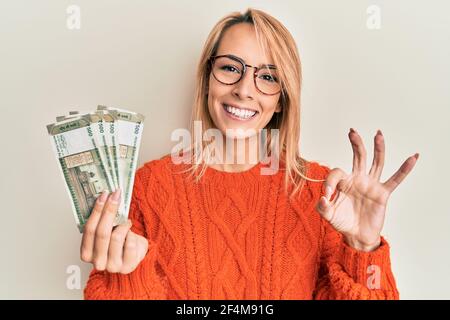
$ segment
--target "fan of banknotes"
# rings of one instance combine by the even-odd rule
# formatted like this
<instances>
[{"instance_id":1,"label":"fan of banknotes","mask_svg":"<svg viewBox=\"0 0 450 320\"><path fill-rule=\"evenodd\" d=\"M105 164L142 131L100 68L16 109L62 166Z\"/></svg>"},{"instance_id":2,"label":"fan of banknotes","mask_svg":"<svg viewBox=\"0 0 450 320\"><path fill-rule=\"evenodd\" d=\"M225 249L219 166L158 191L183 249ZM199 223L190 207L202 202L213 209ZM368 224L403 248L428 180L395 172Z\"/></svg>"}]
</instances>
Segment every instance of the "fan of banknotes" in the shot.
<instances>
[{"instance_id":1,"label":"fan of banknotes","mask_svg":"<svg viewBox=\"0 0 450 320\"><path fill-rule=\"evenodd\" d=\"M65 185L71 201L72 208L78 228L81 234L84 230L84 226L92 211L96 198L105 191L112 192L118 188L122 190L121 202L113 225L121 224L127 220L133 187L141 137L143 129L144 116L131 111L103 106L98 106L96 111L81 115L78 111L71 111L68 116L56 116L56 122L47 126L52 146L58 161L60 170L64 179Z\"/></svg>"}]
</instances>

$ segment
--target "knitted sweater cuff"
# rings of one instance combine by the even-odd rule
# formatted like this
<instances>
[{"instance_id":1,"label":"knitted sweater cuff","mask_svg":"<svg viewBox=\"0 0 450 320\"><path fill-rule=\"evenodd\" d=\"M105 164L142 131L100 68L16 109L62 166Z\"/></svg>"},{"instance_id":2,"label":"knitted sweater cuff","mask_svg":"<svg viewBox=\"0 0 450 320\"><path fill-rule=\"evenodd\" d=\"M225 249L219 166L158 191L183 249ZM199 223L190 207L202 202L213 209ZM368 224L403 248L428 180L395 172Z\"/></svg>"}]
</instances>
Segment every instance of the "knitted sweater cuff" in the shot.
<instances>
[{"instance_id":1,"label":"knitted sweater cuff","mask_svg":"<svg viewBox=\"0 0 450 320\"><path fill-rule=\"evenodd\" d=\"M151 241L149 241L149 248L147 254L134 271L129 274L110 273L106 271L98 271L94 269L84 291L84 299L166 299L167 286L166 279L162 279L156 272L155 264L157 253L157 246Z\"/></svg>"},{"instance_id":2,"label":"knitted sweater cuff","mask_svg":"<svg viewBox=\"0 0 450 320\"><path fill-rule=\"evenodd\" d=\"M365 286L369 289L382 289L387 290L392 289L393 277L391 269L390 256L390 247L384 237L381 237L381 243L379 247L373 251L369 252L360 251L351 247L342 240L342 252L340 264L342 265L343 269L355 282Z\"/></svg>"}]
</instances>

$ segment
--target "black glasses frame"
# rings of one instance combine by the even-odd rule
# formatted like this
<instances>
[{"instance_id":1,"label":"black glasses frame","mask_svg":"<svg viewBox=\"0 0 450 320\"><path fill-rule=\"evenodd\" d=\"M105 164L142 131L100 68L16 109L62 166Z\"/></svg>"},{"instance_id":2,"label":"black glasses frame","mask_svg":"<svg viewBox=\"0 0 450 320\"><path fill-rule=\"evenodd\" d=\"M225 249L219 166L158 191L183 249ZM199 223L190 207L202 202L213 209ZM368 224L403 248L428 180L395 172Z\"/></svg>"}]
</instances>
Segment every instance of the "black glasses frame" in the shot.
<instances>
[{"instance_id":1,"label":"black glasses frame","mask_svg":"<svg viewBox=\"0 0 450 320\"><path fill-rule=\"evenodd\" d=\"M246 64L244 60L236 56L228 54L224 55L215 55L210 57L209 59L210 63L211 71L215 79L221 83L227 85L233 85L239 82L246 73L248 67L249 68L254 68L255 70L253 74L254 83L257 90L263 94L268 95L275 95L281 92L281 85L279 90L275 93L266 93L260 90L256 82L256 78L258 71L263 68L253 66ZM238 62L242 65L243 69L242 73L240 74L240 78L236 81L232 83L225 83L219 80L216 76L213 71L213 67L215 59L217 58L221 58L222 57L226 57ZM276 69L276 67L272 65L268 65L270 70L271 69Z\"/></svg>"}]
</instances>

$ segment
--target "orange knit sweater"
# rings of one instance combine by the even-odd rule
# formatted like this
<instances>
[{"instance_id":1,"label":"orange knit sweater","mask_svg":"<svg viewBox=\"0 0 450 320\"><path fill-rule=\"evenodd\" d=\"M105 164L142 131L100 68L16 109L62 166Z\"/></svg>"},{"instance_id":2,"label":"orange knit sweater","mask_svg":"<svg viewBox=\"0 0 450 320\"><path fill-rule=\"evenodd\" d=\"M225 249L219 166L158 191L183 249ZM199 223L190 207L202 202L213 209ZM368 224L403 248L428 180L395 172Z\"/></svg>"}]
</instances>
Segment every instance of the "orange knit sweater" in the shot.
<instances>
[{"instance_id":1,"label":"orange knit sweater","mask_svg":"<svg viewBox=\"0 0 450 320\"><path fill-rule=\"evenodd\" d=\"M307 181L300 194L290 200L283 190L284 169L273 175L260 175L261 163L246 171L237 173L227 173L208 167L199 184L188 178L188 173L176 172L186 168L185 164L174 164L168 155L160 159L148 162L136 172L135 182L129 216L133 223L133 231L146 237L149 242L149 250L145 258L132 273L125 275L92 270L83 294L86 299L398 299L399 296L390 263L389 245L383 237L381 246L373 252L360 252L348 246L343 239L314 209L323 191L322 183ZM310 162L307 176L314 179L325 179L330 169L315 162Z\"/></svg>"}]
</instances>

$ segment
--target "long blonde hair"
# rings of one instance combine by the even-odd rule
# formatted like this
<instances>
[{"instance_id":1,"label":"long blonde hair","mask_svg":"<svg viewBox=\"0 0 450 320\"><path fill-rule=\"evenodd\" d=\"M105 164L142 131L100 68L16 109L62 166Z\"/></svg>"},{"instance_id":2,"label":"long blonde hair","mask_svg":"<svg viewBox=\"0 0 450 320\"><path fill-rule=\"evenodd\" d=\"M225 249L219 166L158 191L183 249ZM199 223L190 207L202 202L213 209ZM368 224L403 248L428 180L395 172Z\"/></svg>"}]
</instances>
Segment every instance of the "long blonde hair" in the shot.
<instances>
[{"instance_id":1,"label":"long blonde hair","mask_svg":"<svg viewBox=\"0 0 450 320\"><path fill-rule=\"evenodd\" d=\"M224 17L214 26L205 43L197 69L195 94L191 118L191 136L194 137L194 121L200 121L205 131L215 126L208 110L208 83L211 70L208 58L215 55L225 31L232 26L239 23L248 23L253 25L259 43L264 52L269 48L275 65L283 67L277 68L279 80L282 88L280 98L281 112L275 113L265 128L269 130L266 146L267 153L270 155L271 146L273 142L270 135L271 129L279 129L280 161L284 164L285 176L284 182L285 190L287 190L290 182L294 186L291 197L303 187L304 179L314 182L320 182L325 181L312 179L307 177L308 162L299 155L300 120L301 64L296 44L290 32L275 18L260 10L249 8L244 14L234 12ZM208 143L196 141L193 138L189 155L192 166L188 169L198 182L206 170L207 164L204 160L211 155L204 150L208 150ZM201 151L200 155L192 151L198 143L197 150ZM201 165L201 171L197 170Z\"/></svg>"}]
</instances>

